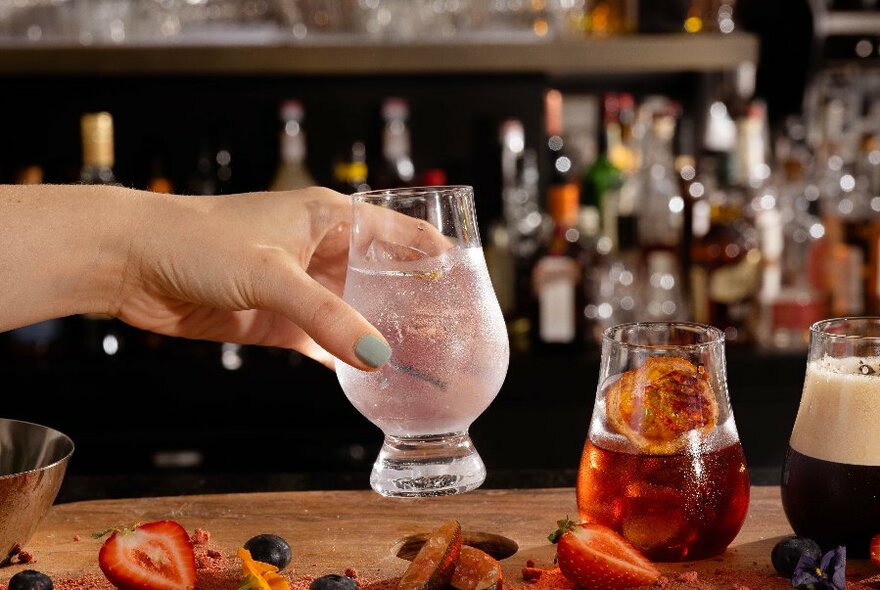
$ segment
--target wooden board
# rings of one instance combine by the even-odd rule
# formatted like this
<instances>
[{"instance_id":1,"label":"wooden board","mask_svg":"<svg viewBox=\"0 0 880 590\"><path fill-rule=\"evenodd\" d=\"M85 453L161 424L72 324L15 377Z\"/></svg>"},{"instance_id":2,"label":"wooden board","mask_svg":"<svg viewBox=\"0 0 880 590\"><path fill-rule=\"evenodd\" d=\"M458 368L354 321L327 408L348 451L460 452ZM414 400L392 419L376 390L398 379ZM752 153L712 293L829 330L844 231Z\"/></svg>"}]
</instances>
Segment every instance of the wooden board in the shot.
<instances>
[{"instance_id":1,"label":"wooden board","mask_svg":"<svg viewBox=\"0 0 880 590\"><path fill-rule=\"evenodd\" d=\"M99 573L96 556L103 540L91 538L92 533L112 527L158 519L175 519L190 531L200 527L211 533L211 544L230 557L251 536L267 532L282 535L292 544L294 556L292 564L297 574L343 573L350 566L374 580L399 576L408 563L395 555L407 536L428 532L452 517L459 520L465 530L499 534L514 541L520 550L503 561L506 581L522 586L521 569L530 558L540 566L550 566L556 551L546 538L559 518L577 515L574 489L539 489L535 490L479 490L465 495L423 499L386 499L368 491L296 492L186 496L81 502L54 506L26 547L37 561L30 565L55 577L75 576L88 572ZM788 580L771 576L770 551L779 537L792 533L782 511L778 487L753 487L746 525L724 556L703 561L678 564L661 564L661 570L674 582L682 572L696 571L701 584L689 587L730 589L738 572L763 572L769 576L762 588L791 588ZM848 572L864 576L875 573L870 563L849 561ZM0 584L25 566L15 564L0 571Z\"/></svg>"}]
</instances>

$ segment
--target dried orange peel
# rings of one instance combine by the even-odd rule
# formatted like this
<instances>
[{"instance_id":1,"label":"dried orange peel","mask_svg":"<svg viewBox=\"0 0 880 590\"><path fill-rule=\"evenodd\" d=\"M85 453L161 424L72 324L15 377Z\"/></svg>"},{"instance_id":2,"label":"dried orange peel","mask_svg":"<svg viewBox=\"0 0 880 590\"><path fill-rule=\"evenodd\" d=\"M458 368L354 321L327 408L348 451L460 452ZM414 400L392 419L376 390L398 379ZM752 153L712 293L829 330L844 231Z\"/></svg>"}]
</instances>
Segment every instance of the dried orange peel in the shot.
<instances>
[{"instance_id":1,"label":"dried orange peel","mask_svg":"<svg viewBox=\"0 0 880 590\"><path fill-rule=\"evenodd\" d=\"M237 550L238 555L242 561L243 580L238 590L290 590L290 586L286 578L279 574L276 566L253 559L249 551L242 547Z\"/></svg>"},{"instance_id":2,"label":"dried orange peel","mask_svg":"<svg viewBox=\"0 0 880 590\"><path fill-rule=\"evenodd\" d=\"M640 452L655 455L670 455L681 451L690 432L695 431L701 436L708 434L716 425L718 417L718 407L706 370L685 359L676 357L651 357L640 368L626 372L607 390L605 399L607 416L611 428L624 436L637 447Z\"/></svg>"}]
</instances>

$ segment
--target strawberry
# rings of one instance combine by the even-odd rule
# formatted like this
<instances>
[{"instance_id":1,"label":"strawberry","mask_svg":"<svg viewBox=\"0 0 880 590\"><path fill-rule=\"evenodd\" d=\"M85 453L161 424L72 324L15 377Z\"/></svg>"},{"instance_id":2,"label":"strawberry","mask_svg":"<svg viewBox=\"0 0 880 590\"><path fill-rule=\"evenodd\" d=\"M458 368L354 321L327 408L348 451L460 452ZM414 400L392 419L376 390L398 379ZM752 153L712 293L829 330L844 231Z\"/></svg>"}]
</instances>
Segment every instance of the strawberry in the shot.
<instances>
[{"instance_id":1,"label":"strawberry","mask_svg":"<svg viewBox=\"0 0 880 590\"><path fill-rule=\"evenodd\" d=\"M870 559L872 563L876 566L880 567L880 532L871 539L870 544Z\"/></svg>"},{"instance_id":2,"label":"strawberry","mask_svg":"<svg viewBox=\"0 0 880 590\"><path fill-rule=\"evenodd\" d=\"M193 546L188 533L179 523L168 520L143 523L131 529L116 529L105 541L100 550L98 558L100 568L108 580L119 590L192 590L196 584L196 568Z\"/></svg>"},{"instance_id":3,"label":"strawberry","mask_svg":"<svg viewBox=\"0 0 880 590\"><path fill-rule=\"evenodd\" d=\"M610 528L601 525L587 523L577 524L567 518L557 522L559 529L550 535L550 540L557 544L557 556L559 569L575 586L587 588L591 590L617 590L651 584L659 578L660 574L659 570L624 538Z\"/></svg>"}]
</instances>

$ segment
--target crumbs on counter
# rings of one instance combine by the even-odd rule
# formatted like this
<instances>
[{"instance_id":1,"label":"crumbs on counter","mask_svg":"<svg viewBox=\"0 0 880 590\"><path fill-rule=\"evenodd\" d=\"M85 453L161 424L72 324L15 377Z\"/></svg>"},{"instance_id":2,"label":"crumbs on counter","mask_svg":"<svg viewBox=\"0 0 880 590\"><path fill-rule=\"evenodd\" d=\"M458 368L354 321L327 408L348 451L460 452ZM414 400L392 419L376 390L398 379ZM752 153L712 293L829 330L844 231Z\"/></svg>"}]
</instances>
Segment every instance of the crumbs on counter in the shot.
<instances>
[{"instance_id":1,"label":"crumbs on counter","mask_svg":"<svg viewBox=\"0 0 880 590\"><path fill-rule=\"evenodd\" d=\"M191 542L195 545L207 545L210 541L210 533L203 529L199 528L195 528L191 536Z\"/></svg>"},{"instance_id":2,"label":"crumbs on counter","mask_svg":"<svg viewBox=\"0 0 880 590\"><path fill-rule=\"evenodd\" d=\"M32 563L34 560L33 554L25 550L22 550L18 552L16 559L17 563L23 564Z\"/></svg>"}]
</instances>

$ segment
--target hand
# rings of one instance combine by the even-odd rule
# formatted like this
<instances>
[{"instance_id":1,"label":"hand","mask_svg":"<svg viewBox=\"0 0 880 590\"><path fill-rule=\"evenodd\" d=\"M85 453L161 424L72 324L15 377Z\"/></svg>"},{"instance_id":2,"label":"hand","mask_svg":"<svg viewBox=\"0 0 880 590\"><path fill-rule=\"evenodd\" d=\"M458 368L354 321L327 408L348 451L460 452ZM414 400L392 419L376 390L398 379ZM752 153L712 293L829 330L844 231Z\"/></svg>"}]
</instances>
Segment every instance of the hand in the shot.
<instances>
[{"instance_id":1,"label":"hand","mask_svg":"<svg viewBox=\"0 0 880 590\"><path fill-rule=\"evenodd\" d=\"M351 212L348 197L326 189L311 188L287 193L258 193L217 197L164 197L140 193L142 219L132 233L120 291L110 307L113 314L136 327L172 336L293 348L333 368L332 355L355 367L371 371L386 362L391 352L381 334L341 298L347 266Z\"/></svg>"}]
</instances>

